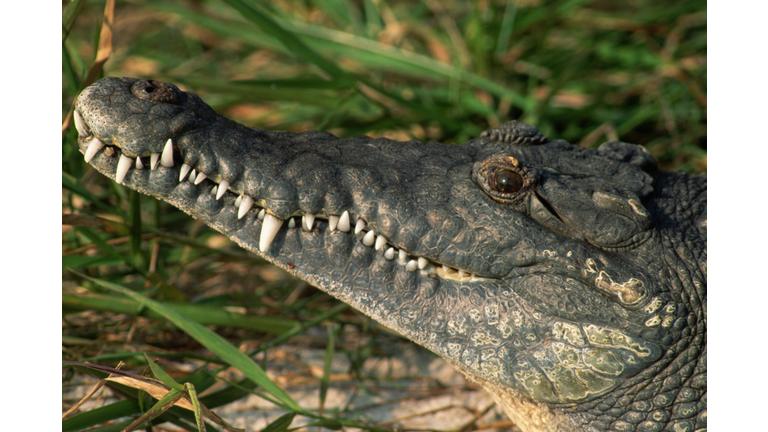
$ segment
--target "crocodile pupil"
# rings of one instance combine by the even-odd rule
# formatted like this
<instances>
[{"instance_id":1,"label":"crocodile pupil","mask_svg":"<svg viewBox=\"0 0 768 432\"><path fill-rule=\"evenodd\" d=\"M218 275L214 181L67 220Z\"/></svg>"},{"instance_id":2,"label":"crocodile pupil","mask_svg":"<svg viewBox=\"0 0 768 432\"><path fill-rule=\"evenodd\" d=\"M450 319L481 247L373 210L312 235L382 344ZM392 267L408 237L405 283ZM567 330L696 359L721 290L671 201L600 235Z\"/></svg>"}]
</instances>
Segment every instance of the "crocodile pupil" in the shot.
<instances>
[{"instance_id":1,"label":"crocodile pupil","mask_svg":"<svg viewBox=\"0 0 768 432\"><path fill-rule=\"evenodd\" d=\"M515 172L507 170L500 170L496 172L494 177L496 190L501 193L505 193L505 194L517 192L522 188L523 182L522 178Z\"/></svg>"}]
</instances>

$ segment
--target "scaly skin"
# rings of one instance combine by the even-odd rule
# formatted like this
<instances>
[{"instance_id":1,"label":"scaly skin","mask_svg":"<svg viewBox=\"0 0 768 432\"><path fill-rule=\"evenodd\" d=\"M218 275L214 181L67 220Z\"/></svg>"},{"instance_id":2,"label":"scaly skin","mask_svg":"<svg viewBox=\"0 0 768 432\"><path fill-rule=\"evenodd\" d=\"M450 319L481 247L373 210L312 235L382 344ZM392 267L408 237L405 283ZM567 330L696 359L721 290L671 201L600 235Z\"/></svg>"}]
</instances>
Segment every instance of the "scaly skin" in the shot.
<instances>
[{"instance_id":1,"label":"scaly skin","mask_svg":"<svg viewBox=\"0 0 768 432\"><path fill-rule=\"evenodd\" d=\"M443 357L470 378L486 387L514 421L525 431L570 431L593 430L642 431L706 429L706 177L659 171L653 158L641 147L623 143L605 143L598 149L583 149L558 140L550 141L531 126L512 121L459 146L358 137L343 139L317 131L297 133L247 128L218 115L195 95L165 83L127 78L106 78L85 89L76 102L76 117L83 154L96 139L104 143L89 162L113 180L121 156L130 167L121 182L128 187L171 203L296 276L315 285ZM189 179L179 180L183 162L208 177L194 185ZM151 153L161 154L171 140L164 163L150 170ZM280 225L272 242L261 232L264 224ZM316 215L311 227L302 227L303 215ZM238 206L254 201L238 219ZM257 215L266 208L264 223Z\"/></svg>"}]
</instances>

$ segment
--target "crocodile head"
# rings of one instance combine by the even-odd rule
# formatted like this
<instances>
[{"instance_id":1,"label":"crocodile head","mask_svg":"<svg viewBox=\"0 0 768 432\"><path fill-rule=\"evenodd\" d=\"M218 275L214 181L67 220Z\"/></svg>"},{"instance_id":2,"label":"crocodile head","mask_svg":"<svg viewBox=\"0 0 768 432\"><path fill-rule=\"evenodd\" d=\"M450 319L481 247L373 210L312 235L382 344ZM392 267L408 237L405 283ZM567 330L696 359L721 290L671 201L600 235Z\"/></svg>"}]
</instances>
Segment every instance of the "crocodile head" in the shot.
<instances>
[{"instance_id":1,"label":"crocodile head","mask_svg":"<svg viewBox=\"0 0 768 432\"><path fill-rule=\"evenodd\" d=\"M631 426L631 430L652 430L680 421L700 426L706 419L706 179L658 171L652 157L641 147L618 142L607 143L594 150L543 137L534 127L512 121L459 146L365 137L340 139L328 133L269 131L248 128L218 115L197 96L160 81L107 77L81 92L74 113L81 151L96 170L126 186L168 202L217 229L244 247L347 303L445 358L469 377L487 387L509 415L525 430L571 430ZM693 411L681 417L680 406Z\"/></svg>"}]
</instances>

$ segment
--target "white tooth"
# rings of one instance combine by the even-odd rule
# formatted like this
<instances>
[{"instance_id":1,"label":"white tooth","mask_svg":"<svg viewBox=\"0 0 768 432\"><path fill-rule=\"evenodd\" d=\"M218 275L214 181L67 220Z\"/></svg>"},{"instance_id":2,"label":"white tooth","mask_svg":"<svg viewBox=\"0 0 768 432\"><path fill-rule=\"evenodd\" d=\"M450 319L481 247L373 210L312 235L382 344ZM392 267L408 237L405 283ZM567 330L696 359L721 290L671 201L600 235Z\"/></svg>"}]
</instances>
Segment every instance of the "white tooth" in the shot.
<instances>
[{"instance_id":1,"label":"white tooth","mask_svg":"<svg viewBox=\"0 0 768 432\"><path fill-rule=\"evenodd\" d=\"M161 156L161 165L164 167L169 168L174 166L173 157L172 139L169 139L166 143Z\"/></svg>"},{"instance_id":2,"label":"white tooth","mask_svg":"<svg viewBox=\"0 0 768 432\"><path fill-rule=\"evenodd\" d=\"M329 230L332 231L336 230L339 220L339 216L329 216Z\"/></svg>"},{"instance_id":3,"label":"white tooth","mask_svg":"<svg viewBox=\"0 0 768 432\"><path fill-rule=\"evenodd\" d=\"M369 246L369 247L374 245L375 234L376 233L372 230L366 233L362 240L362 242L365 246Z\"/></svg>"},{"instance_id":4,"label":"white tooth","mask_svg":"<svg viewBox=\"0 0 768 432\"><path fill-rule=\"evenodd\" d=\"M257 214L257 218L262 221L264 220L266 212L265 213L265 209L262 208L260 212Z\"/></svg>"},{"instance_id":5,"label":"white tooth","mask_svg":"<svg viewBox=\"0 0 768 432\"><path fill-rule=\"evenodd\" d=\"M192 169L188 178L188 181L193 184L195 183L196 174L196 170L194 169Z\"/></svg>"},{"instance_id":6,"label":"white tooth","mask_svg":"<svg viewBox=\"0 0 768 432\"><path fill-rule=\"evenodd\" d=\"M254 203L253 199L249 196L245 195L243 198L239 208L238 215L238 219L242 218L250 209Z\"/></svg>"},{"instance_id":7,"label":"white tooth","mask_svg":"<svg viewBox=\"0 0 768 432\"><path fill-rule=\"evenodd\" d=\"M387 260L393 260L395 255L394 248L391 247L385 251L384 256Z\"/></svg>"},{"instance_id":8,"label":"white tooth","mask_svg":"<svg viewBox=\"0 0 768 432\"><path fill-rule=\"evenodd\" d=\"M450 268L448 266L444 265L442 265L442 267L443 271L447 273L448 272Z\"/></svg>"},{"instance_id":9,"label":"white tooth","mask_svg":"<svg viewBox=\"0 0 768 432\"><path fill-rule=\"evenodd\" d=\"M403 250L401 250L403 249L399 250L399 254L398 255L399 259L404 261L407 257L407 253Z\"/></svg>"},{"instance_id":10,"label":"white tooth","mask_svg":"<svg viewBox=\"0 0 768 432\"><path fill-rule=\"evenodd\" d=\"M197 176L195 180L195 185L197 185L207 178L207 176L205 173L201 172L197 175Z\"/></svg>"},{"instance_id":11,"label":"white tooth","mask_svg":"<svg viewBox=\"0 0 768 432\"><path fill-rule=\"evenodd\" d=\"M180 175L179 182L183 181L186 176L190 171L192 168L191 166L185 163L183 163L180 170Z\"/></svg>"},{"instance_id":12,"label":"white tooth","mask_svg":"<svg viewBox=\"0 0 768 432\"><path fill-rule=\"evenodd\" d=\"M288 228L295 228L296 224L295 223L295 218L291 218L289 219Z\"/></svg>"},{"instance_id":13,"label":"white tooth","mask_svg":"<svg viewBox=\"0 0 768 432\"><path fill-rule=\"evenodd\" d=\"M218 185L217 185L213 187L211 191L211 194L215 196L218 192L217 193L218 189Z\"/></svg>"},{"instance_id":14,"label":"white tooth","mask_svg":"<svg viewBox=\"0 0 768 432\"><path fill-rule=\"evenodd\" d=\"M305 231L311 231L314 222L315 216L312 214L304 214L302 218L302 229Z\"/></svg>"},{"instance_id":15,"label":"white tooth","mask_svg":"<svg viewBox=\"0 0 768 432\"><path fill-rule=\"evenodd\" d=\"M339 231L345 232L349 232L350 230L350 219L348 211L344 211L339 220L338 225L337 227Z\"/></svg>"},{"instance_id":16,"label":"white tooth","mask_svg":"<svg viewBox=\"0 0 768 432\"><path fill-rule=\"evenodd\" d=\"M85 161L88 162L95 156L97 152L105 146L98 138L94 137L88 147L85 154Z\"/></svg>"},{"instance_id":17,"label":"white tooth","mask_svg":"<svg viewBox=\"0 0 768 432\"><path fill-rule=\"evenodd\" d=\"M410 260L406 265L406 269L412 272L418 269L418 264L416 260Z\"/></svg>"},{"instance_id":18,"label":"white tooth","mask_svg":"<svg viewBox=\"0 0 768 432\"><path fill-rule=\"evenodd\" d=\"M266 214L263 223L261 234L260 233L259 250L262 252L266 252L282 224L284 222L271 214Z\"/></svg>"},{"instance_id":19,"label":"white tooth","mask_svg":"<svg viewBox=\"0 0 768 432\"><path fill-rule=\"evenodd\" d=\"M218 192L216 198L217 200L221 198L227 190L229 186L229 182L225 180L222 180L219 186Z\"/></svg>"},{"instance_id":20,"label":"white tooth","mask_svg":"<svg viewBox=\"0 0 768 432\"><path fill-rule=\"evenodd\" d=\"M240 207L241 201L242 203L243 195L241 195L237 197L235 203L234 201L234 206L236 207Z\"/></svg>"},{"instance_id":21,"label":"white tooth","mask_svg":"<svg viewBox=\"0 0 768 432\"><path fill-rule=\"evenodd\" d=\"M419 269L423 269L428 265L429 261L426 259L422 257L419 257L418 260L418 267Z\"/></svg>"},{"instance_id":22,"label":"white tooth","mask_svg":"<svg viewBox=\"0 0 768 432\"><path fill-rule=\"evenodd\" d=\"M142 164L141 158L137 156L135 160L135 165L137 169L143 169L144 167L143 162Z\"/></svg>"},{"instance_id":23,"label":"white tooth","mask_svg":"<svg viewBox=\"0 0 768 432\"><path fill-rule=\"evenodd\" d=\"M383 249L386 244L387 240L383 235L379 235L376 239L374 248L375 250L379 250Z\"/></svg>"},{"instance_id":24,"label":"white tooth","mask_svg":"<svg viewBox=\"0 0 768 432\"><path fill-rule=\"evenodd\" d=\"M121 155L118 162L115 177L115 181L118 183L122 183L125 177L133 163L133 159L130 158L124 155Z\"/></svg>"},{"instance_id":25,"label":"white tooth","mask_svg":"<svg viewBox=\"0 0 768 432\"><path fill-rule=\"evenodd\" d=\"M88 136L88 129L82 117L79 112L76 109L74 112L74 123L79 135L83 137Z\"/></svg>"},{"instance_id":26,"label":"white tooth","mask_svg":"<svg viewBox=\"0 0 768 432\"><path fill-rule=\"evenodd\" d=\"M355 226L354 233L357 234L361 232L366 225L366 224L362 219L358 219Z\"/></svg>"},{"instance_id":27,"label":"white tooth","mask_svg":"<svg viewBox=\"0 0 768 432\"><path fill-rule=\"evenodd\" d=\"M157 167L160 155L159 153L151 153L150 160L150 169L154 171Z\"/></svg>"},{"instance_id":28,"label":"white tooth","mask_svg":"<svg viewBox=\"0 0 768 432\"><path fill-rule=\"evenodd\" d=\"M459 277L463 277L466 273L462 270L459 269L458 271L458 275Z\"/></svg>"}]
</instances>

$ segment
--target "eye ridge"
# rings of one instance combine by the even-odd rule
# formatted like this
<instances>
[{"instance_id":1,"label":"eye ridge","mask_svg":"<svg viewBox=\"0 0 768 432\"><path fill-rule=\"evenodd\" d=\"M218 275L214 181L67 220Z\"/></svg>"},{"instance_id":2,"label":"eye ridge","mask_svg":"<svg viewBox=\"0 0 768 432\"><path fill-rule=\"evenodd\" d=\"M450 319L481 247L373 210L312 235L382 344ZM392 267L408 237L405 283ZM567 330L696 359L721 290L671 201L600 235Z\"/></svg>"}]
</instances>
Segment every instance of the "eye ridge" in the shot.
<instances>
[{"instance_id":1,"label":"eye ridge","mask_svg":"<svg viewBox=\"0 0 768 432\"><path fill-rule=\"evenodd\" d=\"M524 181L521 175L512 170L500 168L496 168L491 172L493 177L489 182L495 191L504 194L511 194L520 191L524 185Z\"/></svg>"}]
</instances>

